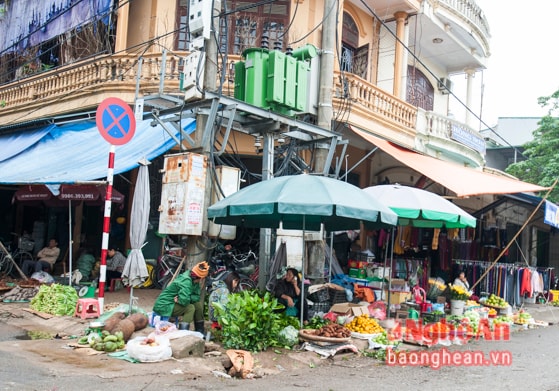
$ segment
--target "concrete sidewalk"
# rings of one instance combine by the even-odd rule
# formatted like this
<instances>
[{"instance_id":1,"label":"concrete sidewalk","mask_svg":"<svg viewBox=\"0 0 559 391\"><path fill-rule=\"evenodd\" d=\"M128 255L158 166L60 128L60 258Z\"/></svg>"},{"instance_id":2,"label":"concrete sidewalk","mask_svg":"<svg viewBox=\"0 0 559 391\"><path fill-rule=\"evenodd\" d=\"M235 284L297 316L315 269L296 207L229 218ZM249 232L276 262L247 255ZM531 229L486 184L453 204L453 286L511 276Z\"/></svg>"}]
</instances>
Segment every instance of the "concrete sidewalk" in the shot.
<instances>
[{"instance_id":1,"label":"concrete sidewalk","mask_svg":"<svg viewBox=\"0 0 559 391\"><path fill-rule=\"evenodd\" d=\"M26 311L29 307L29 303L0 303L0 319L11 325L27 330L41 331L69 335L81 335L88 326L92 319L83 320L79 317L65 316L54 316L48 319L44 319L40 316L31 312ZM523 308L533 316L534 320L549 323L550 325L559 324L559 307L552 306L551 304L525 304ZM160 289L134 289L132 292L133 301L137 307L141 308L146 312L151 312L154 303L161 291ZM120 304L129 304L131 295L132 294L126 288L113 292L106 292L104 299L105 308L110 307L114 308Z\"/></svg>"}]
</instances>

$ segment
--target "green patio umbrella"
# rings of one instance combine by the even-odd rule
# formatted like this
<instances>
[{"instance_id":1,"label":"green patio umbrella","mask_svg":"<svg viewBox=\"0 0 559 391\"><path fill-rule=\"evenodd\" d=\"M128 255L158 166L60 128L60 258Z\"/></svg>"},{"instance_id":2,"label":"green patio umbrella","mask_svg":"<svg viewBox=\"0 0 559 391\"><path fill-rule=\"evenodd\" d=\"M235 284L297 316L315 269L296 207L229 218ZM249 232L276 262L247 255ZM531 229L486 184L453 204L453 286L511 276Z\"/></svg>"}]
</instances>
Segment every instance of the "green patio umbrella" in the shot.
<instances>
[{"instance_id":1,"label":"green patio umbrella","mask_svg":"<svg viewBox=\"0 0 559 391\"><path fill-rule=\"evenodd\" d=\"M365 192L394 211L398 216L398 225L401 226L411 225L415 227L426 228L457 228L476 227L476 219L459 207L446 199L434 193L417 188L395 184L389 185L380 185L369 187L364 189Z\"/></svg>"},{"instance_id":2,"label":"green patio umbrella","mask_svg":"<svg viewBox=\"0 0 559 391\"><path fill-rule=\"evenodd\" d=\"M422 189L396 184L390 184L388 185L379 185L365 188L364 191L393 210L398 216L398 226L412 226L422 228L463 228L476 226L476 219L453 203L442 197L434 193ZM390 262L390 270L393 270L393 244ZM389 280L389 292L391 288L391 277ZM390 295L388 295L388 305L390 308ZM392 245L394 242L394 234L392 231Z\"/></svg>"},{"instance_id":3,"label":"green patio umbrella","mask_svg":"<svg viewBox=\"0 0 559 391\"><path fill-rule=\"evenodd\" d=\"M299 175L278 177L251 185L215 203L208 208L208 218L218 224L234 225L255 228L278 228L281 222L284 229L296 229L319 230L324 223L324 229L328 231L359 229L361 221L370 227L395 226L398 218L389 208L354 185L324 176L303 174Z\"/></svg>"},{"instance_id":4,"label":"green patio umbrella","mask_svg":"<svg viewBox=\"0 0 559 391\"><path fill-rule=\"evenodd\" d=\"M303 174L299 175L277 177L248 186L210 206L207 211L208 216L214 223L259 228L278 228L281 222L283 229L295 229L304 230L320 230L322 223L327 231L359 229L361 223L370 228L390 227L396 225L398 218L396 214L358 187L351 184L324 176ZM305 268L305 252L303 247L303 280Z\"/></svg>"}]
</instances>

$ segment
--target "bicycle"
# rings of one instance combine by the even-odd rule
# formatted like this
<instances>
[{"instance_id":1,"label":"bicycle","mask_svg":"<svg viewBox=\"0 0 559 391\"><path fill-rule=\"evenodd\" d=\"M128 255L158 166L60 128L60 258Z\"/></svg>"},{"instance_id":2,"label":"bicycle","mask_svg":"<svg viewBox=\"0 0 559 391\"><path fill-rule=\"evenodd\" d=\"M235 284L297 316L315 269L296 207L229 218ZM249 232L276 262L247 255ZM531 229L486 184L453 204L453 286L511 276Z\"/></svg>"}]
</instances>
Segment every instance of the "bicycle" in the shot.
<instances>
[{"instance_id":1,"label":"bicycle","mask_svg":"<svg viewBox=\"0 0 559 391\"><path fill-rule=\"evenodd\" d=\"M183 258L179 256L174 255L170 254L163 254L160 258L155 267L153 267L151 271L150 278L155 288L161 289L165 289L175 274L179 274L186 271L187 266L186 262L181 263Z\"/></svg>"},{"instance_id":2,"label":"bicycle","mask_svg":"<svg viewBox=\"0 0 559 391\"><path fill-rule=\"evenodd\" d=\"M245 253L237 253L230 248L226 248L224 252L217 254L210 259L210 268L211 272L206 281L206 289L209 293L214 289L218 281L222 281L233 271L237 272L240 277L238 288L239 291L257 289L258 276L259 270L256 254L250 249Z\"/></svg>"},{"instance_id":3,"label":"bicycle","mask_svg":"<svg viewBox=\"0 0 559 391\"><path fill-rule=\"evenodd\" d=\"M1 241L0 252L0 273L3 273L7 275L11 275L13 271L14 261L20 269L26 260L34 260L33 256L30 252L34 247L34 242L30 239L20 236L18 239L18 246L12 253L10 244L6 245Z\"/></svg>"}]
</instances>

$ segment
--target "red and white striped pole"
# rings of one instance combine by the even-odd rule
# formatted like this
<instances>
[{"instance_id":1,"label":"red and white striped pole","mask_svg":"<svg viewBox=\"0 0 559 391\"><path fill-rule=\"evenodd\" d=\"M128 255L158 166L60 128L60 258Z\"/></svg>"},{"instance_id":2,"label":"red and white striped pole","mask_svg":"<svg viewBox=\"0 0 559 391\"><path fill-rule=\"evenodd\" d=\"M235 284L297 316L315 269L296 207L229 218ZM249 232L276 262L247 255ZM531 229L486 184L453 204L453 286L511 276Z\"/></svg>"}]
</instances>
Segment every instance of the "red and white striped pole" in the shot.
<instances>
[{"instance_id":1,"label":"red and white striped pole","mask_svg":"<svg viewBox=\"0 0 559 391\"><path fill-rule=\"evenodd\" d=\"M110 223L112 199L112 192L114 171L115 149L115 145L111 145L109 155L106 192L105 201L103 227L101 257L98 299L99 303L100 313L103 314L104 302L104 297L106 278L106 264L110 227Z\"/></svg>"}]
</instances>

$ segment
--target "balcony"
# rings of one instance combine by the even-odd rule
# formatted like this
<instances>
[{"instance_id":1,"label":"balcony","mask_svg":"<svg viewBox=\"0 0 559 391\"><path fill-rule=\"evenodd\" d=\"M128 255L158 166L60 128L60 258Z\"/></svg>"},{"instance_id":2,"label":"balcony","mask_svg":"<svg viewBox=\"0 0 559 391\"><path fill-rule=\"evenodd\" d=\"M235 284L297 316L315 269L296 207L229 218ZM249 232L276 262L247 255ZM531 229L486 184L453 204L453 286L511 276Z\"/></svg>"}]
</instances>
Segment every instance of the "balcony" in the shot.
<instances>
[{"instance_id":1,"label":"balcony","mask_svg":"<svg viewBox=\"0 0 559 391\"><path fill-rule=\"evenodd\" d=\"M418 112L418 131L417 136L418 146L424 153L441 158L444 160L452 160L457 162L461 162L467 166L478 167L484 166L485 162L485 140L479 133L465 124L448 117L433 112L420 109Z\"/></svg>"},{"instance_id":2,"label":"balcony","mask_svg":"<svg viewBox=\"0 0 559 391\"><path fill-rule=\"evenodd\" d=\"M50 118L65 114L95 110L100 102L109 97L118 97L129 103L134 102L136 88L139 59L136 54L119 54L89 60L69 65L53 70L42 72L20 80L0 86L0 114L3 126L15 125L45 118ZM177 94L179 90L179 70L180 60L184 55L177 53L165 56L161 53L142 54L141 71L138 82L141 95L153 94L159 92L161 68L165 66L165 80L163 93Z\"/></svg>"},{"instance_id":3,"label":"balcony","mask_svg":"<svg viewBox=\"0 0 559 391\"><path fill-rule=\"evenodd\" d=\"M3 127L78 112L95 111L100 102L109 97L117 97L131 103L135 100L136 76L138 72L138 57L132 54L121 54L96 59L37 74L19 81L0 86L0 102L5 102L0 108ZM483 141L480 135L463 124L432 112L426 112L397 98L359 77L349 73L335 72L333 83L334 93L333 104L335 114L348 109L347 123L369 130L414 149L418 144L416 139L423 140L427 153L429 149L445 153L463 155L472 165L479 166L483 159L479 153L457 140L455 134L466 135L468 140ZM161 87L166 95L179 95L179 75L181 58L187 53L164 56L162 52L143 55L139 81L140 95L145 96L158 93ZM227 96L233 96L234 78L234 63L239 60L239 56L229 56L222 93ZM165 83L160 83L161 68L165 67Z\"/></svg>"}]
</instances>

